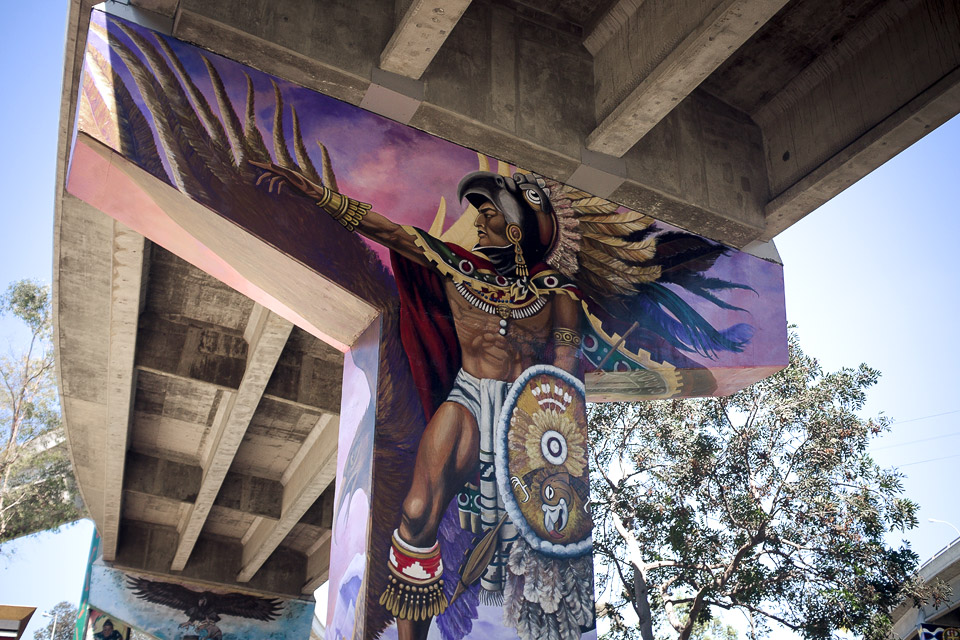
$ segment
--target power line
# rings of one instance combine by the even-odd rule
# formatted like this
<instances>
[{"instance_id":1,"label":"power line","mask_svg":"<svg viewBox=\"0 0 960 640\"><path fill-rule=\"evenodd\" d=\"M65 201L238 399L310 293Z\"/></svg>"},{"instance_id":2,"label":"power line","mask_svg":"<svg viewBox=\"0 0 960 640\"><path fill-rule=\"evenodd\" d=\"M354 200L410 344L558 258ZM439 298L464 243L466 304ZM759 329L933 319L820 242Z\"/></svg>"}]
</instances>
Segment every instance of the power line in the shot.
<instances>
[{"instance_id":1,"label":"power line","mask_svg":"<svg viewBox=\"0 0 960 640\"><path fill-rule=\"evenodd\" d=\"M957 410L953 410L941 413L909 419L908 420L894 421L890 422L891 426L895 424L903 424L927 419L951 414L960 413L960 409L955 409Z\"/></svg>"},{"instance_id":2,"label":"power line","mask_svg":"<svg viewBox=\"0 0 960 640\"><path fill-rule=\"evenodd\" d=\"M960 435L960 431L947 434L943 434L926 438L891 444L878 447L872 447L870 451L876 451L899 447L919 443L950 437L954 437Z\"/></svg>"},{"instance_id":3,"label":"power line","mask_svg":"<svg viewBox=\"0 0 960 640\"><path fill-rule=\"evenodd\" d=\"M913 462L894 466L898 469L905 467L932 462L944 460L954 458L960 457L960 453L951 455L935 458Z\"/></svg>"}]
</instances>

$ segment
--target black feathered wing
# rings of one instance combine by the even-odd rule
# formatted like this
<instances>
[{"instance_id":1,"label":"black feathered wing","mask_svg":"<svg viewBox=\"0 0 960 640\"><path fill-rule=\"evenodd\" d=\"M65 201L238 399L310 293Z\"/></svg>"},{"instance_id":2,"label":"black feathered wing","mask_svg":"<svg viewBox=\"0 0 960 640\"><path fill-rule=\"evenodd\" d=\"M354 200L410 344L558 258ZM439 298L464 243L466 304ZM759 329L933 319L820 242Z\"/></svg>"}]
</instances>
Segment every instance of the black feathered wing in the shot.
<instances>
[{"instance_id":1,"label":"black feathered wing","mask_svg":"<svg viewBox=\"0 0 960 640\"><path fill-rule=\"evenodd\" d=\"M197 607L202 592L198 592L187 588L179 584L161 581L156 581L134 576L127 576L127 587L133 592L135 596L145 601L176 609L185 613L189 609Z\"/></svg>"},{"instance_id":2,"label":"black feathered wing","mask_svg":"<svg viewBox=\"0 0 960 640\"><path fill-rule=\"evenodd\" d=\"M221 615L241 617L262 621L273 621L281 615L284 603L280 600L238 593L215 594L210 592L207 596L208 606Z\"/></svg>"}]
</instances>

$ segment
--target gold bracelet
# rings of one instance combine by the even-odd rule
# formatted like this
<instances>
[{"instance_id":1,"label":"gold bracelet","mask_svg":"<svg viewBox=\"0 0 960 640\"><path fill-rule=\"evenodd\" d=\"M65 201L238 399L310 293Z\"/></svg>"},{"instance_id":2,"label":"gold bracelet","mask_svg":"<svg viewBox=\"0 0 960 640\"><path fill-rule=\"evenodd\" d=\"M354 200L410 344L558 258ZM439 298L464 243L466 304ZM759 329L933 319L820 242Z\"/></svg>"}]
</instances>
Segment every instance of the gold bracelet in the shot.
<instances>
[{"instance_id":1,"label":"gold bracelet","mask_svg":"<svg viewBox=\"0 0 960 640\"><path fill-rule=\"evenodd\" d=\"M568 346L579 350L581 343L581 338L579 333L572 329L559 327L554 330L553 335L556 346Z\"/></svg>"},{"instance_id":2,"label":"gold bracelet","mask_svg":"<svg viewBox=\"0 0 960 640\"><path fill-rule=\"evenodd\" d=\"M335 219L346 229L352 232L356 230L363 218L371 209L372 205L354 200L328 188L324 187L322 197L315 203Z\"/></svg>"}]
</instances>

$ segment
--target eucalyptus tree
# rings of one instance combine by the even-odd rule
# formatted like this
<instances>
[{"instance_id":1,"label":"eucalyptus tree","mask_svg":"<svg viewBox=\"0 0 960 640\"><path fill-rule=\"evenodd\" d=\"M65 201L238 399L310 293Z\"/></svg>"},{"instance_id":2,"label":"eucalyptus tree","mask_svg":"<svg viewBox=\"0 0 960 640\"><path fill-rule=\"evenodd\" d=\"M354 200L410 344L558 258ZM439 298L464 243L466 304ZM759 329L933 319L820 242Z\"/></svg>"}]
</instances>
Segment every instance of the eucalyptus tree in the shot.
<instances>
[{"instance_id":1,"label":"eucalyptus tree","mask_svg":"<svg viewBox=\"0 0 960 640\"><path fill-rule=\"evenodd\" d=\"M835 637L842 629L867 638L884 638L890 630L889 610L903 599L943 598L944 588L927 589L913 575L919 559L906 542L890 545L893 534L917 526L917 504L904 496L901 473L879 467L867 452L870 440L890 428L888 417L861 418L868 388L877 382L879 372L865 365L829 373L802 351L793 332L789 339L789 367L731 397L593 406L590 414L593 466L595 545L601 608L614 638L653 638L655 629L688 640L696 627L723 610L743 612L756 635L763 635L772 620L811 640Z\"/></svg>"},{"instance_id":2,"label":"eucalyptus tree","mask_svg":"<svg viewBox=\"0 0 960 640\"><path fill-rule=\"evenodd\" d=\"M83 517L78 503L76 486L65 444L56 387L54 358L51 343L50 289L28 279L11 284L0 300L0 314L14 316L25 324L29 336L22 348L0 357L0 491L0 544L18 537L54 527Z\"/></svg>"}]
</instances>

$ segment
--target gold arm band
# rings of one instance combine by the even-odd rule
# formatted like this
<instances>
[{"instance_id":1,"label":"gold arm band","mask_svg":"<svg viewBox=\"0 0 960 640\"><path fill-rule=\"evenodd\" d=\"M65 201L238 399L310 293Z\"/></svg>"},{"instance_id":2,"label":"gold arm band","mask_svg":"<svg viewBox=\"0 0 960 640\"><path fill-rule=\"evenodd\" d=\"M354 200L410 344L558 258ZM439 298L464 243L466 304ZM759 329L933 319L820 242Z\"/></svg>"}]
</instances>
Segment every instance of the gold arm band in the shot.
<instances>
[{"instance_id":1,"label":"gold arm band","mask_svg":"<svg viewBox=\"0 0 960 640\"><path fill-rule=\"evenodd\" d=\"M372 205L354 200L328 188L324 187L322 197L315 203L329 214L351 233L356 230L363 218L371 209Z\"/></svg>"},{"instance_id":2,"label":"gold arm band","mask_svg":"<svg viewBox=\"0 0 960 640\"><path fill-rule=\"evenodd\" d=\"M572 329L564 328L560 327L555 329L553 333L554 341L557 346L568 346L579 349L581 344L581 337L579 333Z\"/></svg>"}]
</instances>

